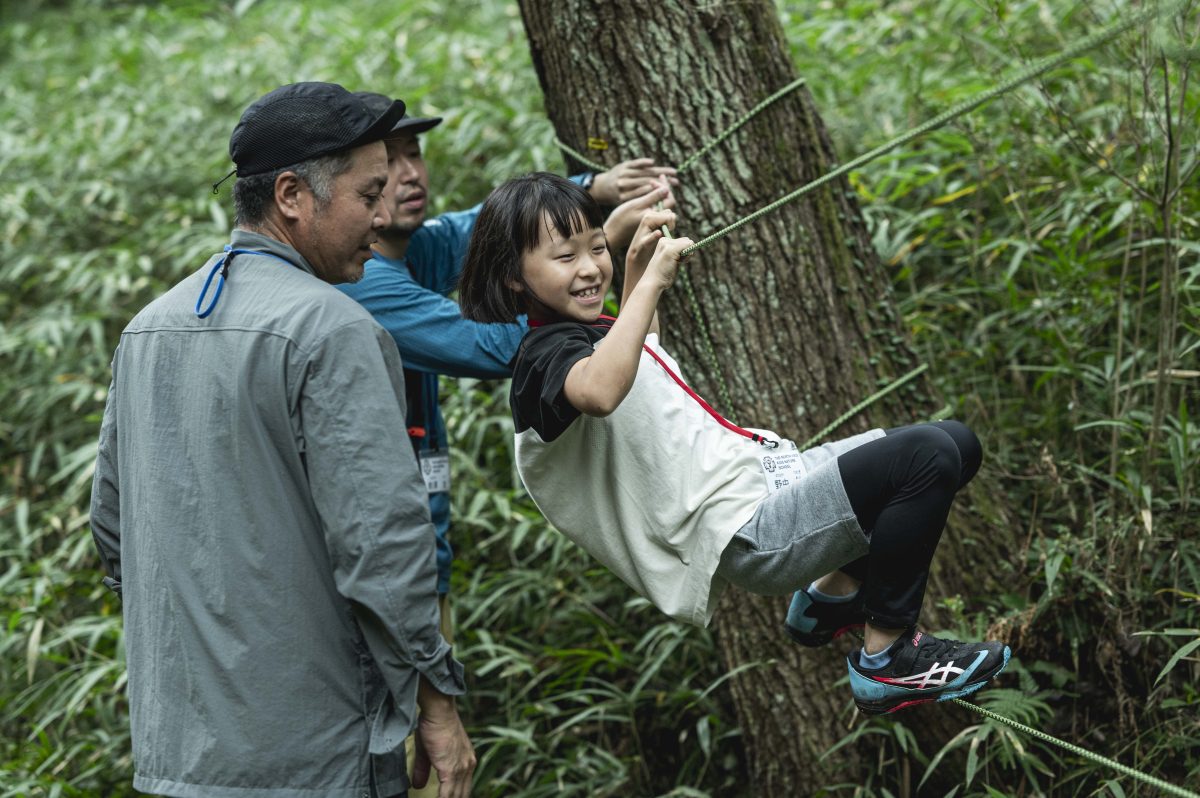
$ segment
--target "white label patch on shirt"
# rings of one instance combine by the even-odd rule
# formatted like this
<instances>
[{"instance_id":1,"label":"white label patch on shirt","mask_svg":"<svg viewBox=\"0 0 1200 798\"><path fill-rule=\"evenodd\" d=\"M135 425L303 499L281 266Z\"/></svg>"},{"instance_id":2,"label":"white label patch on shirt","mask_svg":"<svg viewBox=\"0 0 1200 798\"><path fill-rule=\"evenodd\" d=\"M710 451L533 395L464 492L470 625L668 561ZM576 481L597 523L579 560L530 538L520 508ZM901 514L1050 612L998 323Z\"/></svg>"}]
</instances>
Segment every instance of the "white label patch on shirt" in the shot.
<instances>
[{"instance_id":1,"label":"white label patch on shirt","mask_svg":"<svg viewBox=\"0 0 1200 798\"><path fill-rule=\"evenodd\" d=\"M763 448L759 456L769 495L784 489L798 481L804 475L805 470L801 463L800 453L794 442L783 439L776 448Z\"/></svg>"},{"instance_id":2,"label":"white label patch on shirt","mask_svg":"<svg viewBox=\"0 0 1200 798\"><path fill-rule=\"evenodd\" d=\"M445 451L439 451L433 452L423 451L418 454L421 471L428 493L449 492L451 483L449 454Z\"/></svg>"}]
</instances>

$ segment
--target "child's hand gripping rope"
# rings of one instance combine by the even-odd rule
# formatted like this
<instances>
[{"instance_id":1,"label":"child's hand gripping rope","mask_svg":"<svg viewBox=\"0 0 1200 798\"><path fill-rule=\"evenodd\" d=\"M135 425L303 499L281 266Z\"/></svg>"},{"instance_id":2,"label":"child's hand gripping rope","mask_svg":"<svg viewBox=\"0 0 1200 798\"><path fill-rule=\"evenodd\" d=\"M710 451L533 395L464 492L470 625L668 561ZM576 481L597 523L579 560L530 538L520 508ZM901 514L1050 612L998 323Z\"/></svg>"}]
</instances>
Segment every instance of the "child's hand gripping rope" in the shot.
<instances>
[{"instance_id":1,"label":"child's hand gripping rope","mask_svg":"<svg viewBox=\"0 0 1200 798\"><path fill-rule=\"evenodd\" d=\"M674 230L677 218L671 208L675 203L668 191L661 208L645 211L642 215L627 252L626 267L626 296L655 262L665 259L671 263L659 263L655 270L662 290L670 287L677 273L681 250L688 245L678 247L670 245L678 241L692 241L686 238L668 239L667 233Z\"/></svg>"},{"instance_id":2,"label":"child's hand gripping rope","mask_svg":"<svg viewBox=\"0 0 1200 798\"><path fill-rule=\"evenodd\" d=\"M682 259L681 252L693 243L691 239L685 237L672 239L663 238L661 231L655 231L659 237L657 244L649 263L646 267L643 279L656 281L663 291L667 289L674 283Z\"/></svg>"}]
</instances>

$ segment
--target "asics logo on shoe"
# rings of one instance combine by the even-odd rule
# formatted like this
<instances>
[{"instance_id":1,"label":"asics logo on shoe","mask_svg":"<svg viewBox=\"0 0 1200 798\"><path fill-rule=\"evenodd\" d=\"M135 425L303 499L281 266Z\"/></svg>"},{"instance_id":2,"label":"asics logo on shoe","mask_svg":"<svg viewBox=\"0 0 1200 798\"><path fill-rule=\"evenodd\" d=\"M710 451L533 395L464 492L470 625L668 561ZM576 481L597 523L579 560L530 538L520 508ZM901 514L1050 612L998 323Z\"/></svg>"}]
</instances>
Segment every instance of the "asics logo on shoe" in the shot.
<instances>
[{"instance_id":1,"label":"asics logo on shoe","mask_svg":"<svg viewBox=\"0 0 1200 798\"><path fill-rule=\"evenodd\" d=\"M875 681L916 689L940 688L967 672L974 670L988 654L984 651L979 651L973 662L964 668L956 666L954 659L943 665L936 662L926 672L900 677L872 676Z\"/></svg>"}]
</instances>

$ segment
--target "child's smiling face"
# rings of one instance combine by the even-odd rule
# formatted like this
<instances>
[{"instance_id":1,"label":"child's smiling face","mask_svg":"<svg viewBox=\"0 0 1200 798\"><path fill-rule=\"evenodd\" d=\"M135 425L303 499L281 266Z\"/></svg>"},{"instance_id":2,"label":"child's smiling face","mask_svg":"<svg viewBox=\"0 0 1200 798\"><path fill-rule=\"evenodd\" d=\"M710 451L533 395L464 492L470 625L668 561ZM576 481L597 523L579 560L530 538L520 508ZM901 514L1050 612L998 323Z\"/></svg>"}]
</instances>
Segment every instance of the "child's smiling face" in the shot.
<instances>
[{"instance_id":1,"label":"child's smiling face","mask_svg":"<svg viewBox=\"0 0 1200 798\"><path fill-rule=\"evenodd\" d=\"M537 247L523 254L521 264L526 286L510 286L516 290L528 293L528 315L532 320L546 321L563 319L592 324L600 316L606 294L612 278L613 268L603 229L587 227L567 237L555 228L548 215L543 214L543 229Z\"/></svg>"}]
</instances>

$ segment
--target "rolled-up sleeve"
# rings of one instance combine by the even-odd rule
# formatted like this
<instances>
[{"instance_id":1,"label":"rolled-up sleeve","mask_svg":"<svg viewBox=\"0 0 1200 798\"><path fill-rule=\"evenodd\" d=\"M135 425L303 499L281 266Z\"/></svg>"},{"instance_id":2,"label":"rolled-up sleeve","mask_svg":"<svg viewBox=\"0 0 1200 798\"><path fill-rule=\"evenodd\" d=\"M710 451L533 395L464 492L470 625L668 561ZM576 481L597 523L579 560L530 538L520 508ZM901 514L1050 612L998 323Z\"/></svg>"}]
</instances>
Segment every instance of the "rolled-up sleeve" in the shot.
<instances>
[{"instance_id":1,"label":"rolled-up sleeve","mask_svg":"<svg viewBox=\"0 0 1200 798\"><path fill-rule=\"evenodd\" d=\"M104 584L120 596L121 592L121 566L120 501L119 487L116 412L116 357L113 358L114 377L109 389L102 422L94 473L90 509L90 519L93 539L106 574Z\"/></svg>"},{"instance_id":2,"label":"rolled-up sleeve","mask_svg":"<svg viewBox=\"0 0 1200 798\"><path fill-rule=\"evenodd\" d=\"M380 326L365 319L346 324L325 337L308 356L300 407L308 473L313 499L320 517L338 591L350 602L372 653L394 695L401 696L412 688L411 669L417 669L439 691L450 696L466 692L462 669L439 632L434 533L426 493L411 446L405 438L403 372L395 344Z\"/></svg>"}]
</instances>

